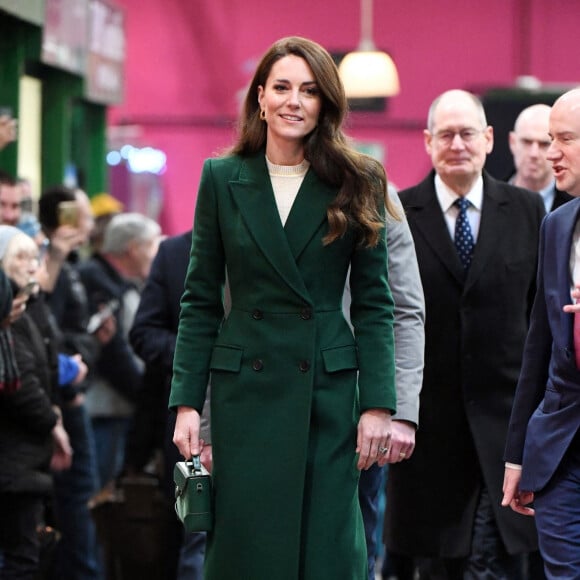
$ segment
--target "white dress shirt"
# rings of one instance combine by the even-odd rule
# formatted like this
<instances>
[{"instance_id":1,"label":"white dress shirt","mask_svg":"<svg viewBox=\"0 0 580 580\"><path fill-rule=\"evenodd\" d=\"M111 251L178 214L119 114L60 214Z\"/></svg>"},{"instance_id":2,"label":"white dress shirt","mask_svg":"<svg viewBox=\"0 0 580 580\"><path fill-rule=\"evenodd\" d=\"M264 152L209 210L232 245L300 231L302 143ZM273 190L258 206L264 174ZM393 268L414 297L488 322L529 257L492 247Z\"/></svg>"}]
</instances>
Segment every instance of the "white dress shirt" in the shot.
<instances>
[{"instance_id":1,"label":"white dress shirt","mask_svg":"<svg viewBox=\"0 0 580 580\"><path fill-rule=\"evenodd\" d=\"M459 208L453 204L460 196L448 187L437 174L434 181L437 198L443 213L451 238L454 239L455 233L455 223L459 212ZM480 225L483 200L483 178L479 176L470 190L465 197L471 204L467 210L467 215L474 241L476 244Z\"/></svg>"}]
</instances>

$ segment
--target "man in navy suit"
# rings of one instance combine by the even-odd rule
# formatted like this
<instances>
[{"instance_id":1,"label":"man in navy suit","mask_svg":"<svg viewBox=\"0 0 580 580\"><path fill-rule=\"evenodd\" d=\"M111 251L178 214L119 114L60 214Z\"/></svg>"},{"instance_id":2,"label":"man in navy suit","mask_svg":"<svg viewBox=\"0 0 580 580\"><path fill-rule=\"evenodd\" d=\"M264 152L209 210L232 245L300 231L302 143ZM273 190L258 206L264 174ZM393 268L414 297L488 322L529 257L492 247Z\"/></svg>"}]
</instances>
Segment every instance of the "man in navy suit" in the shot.
<instances>
[{"instance_id":1,"label":"man in navy suit","mask_svg":"<svg viewBox=\"0 0 580 580\"><path fill-rule=\"evenodd\" d=\"M511 417L506 446L503 506L509 505L516 512L528 515L535 515L547 578L580 578L580 405L580 372L577 360L580 348L574 346L574 315L580 311L580 201L575 199L547 216L541 229L537 292L524 354L524 358ZM580 198L580 89L574 89L561 96L554 105L550 115L550 134L552 141L546 157L551 161L558 188Z\"/></svg>"}]
</instances>

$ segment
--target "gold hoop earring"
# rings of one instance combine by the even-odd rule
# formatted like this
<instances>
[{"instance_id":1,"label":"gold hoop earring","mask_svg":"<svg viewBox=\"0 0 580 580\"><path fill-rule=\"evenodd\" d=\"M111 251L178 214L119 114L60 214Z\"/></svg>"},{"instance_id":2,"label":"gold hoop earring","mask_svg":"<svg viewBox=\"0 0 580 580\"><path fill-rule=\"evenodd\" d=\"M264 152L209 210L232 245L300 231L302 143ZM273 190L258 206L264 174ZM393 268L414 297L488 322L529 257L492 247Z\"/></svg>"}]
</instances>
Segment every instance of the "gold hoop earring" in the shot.
<instances>
[{"instance_id":1,"label":"gold hoop earring","mask_svg":"<svg viewBox=\"0 0 580 580\"><path fill-rule=\"evenodd\" d=\"M266 115L265 110L261 109L260 112L260 119L263 121L267 120L266 119Z\"/></svg>"}]
</instances>

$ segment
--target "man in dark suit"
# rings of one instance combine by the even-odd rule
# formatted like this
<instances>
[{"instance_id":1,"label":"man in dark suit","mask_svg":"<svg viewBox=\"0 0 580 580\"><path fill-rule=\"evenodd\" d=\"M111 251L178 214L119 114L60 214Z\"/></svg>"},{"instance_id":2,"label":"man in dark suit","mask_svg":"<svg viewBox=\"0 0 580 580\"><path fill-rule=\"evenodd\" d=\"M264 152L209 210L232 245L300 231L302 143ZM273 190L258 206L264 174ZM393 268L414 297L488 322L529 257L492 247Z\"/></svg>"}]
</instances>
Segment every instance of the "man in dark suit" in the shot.
<instances>
[{"instance_id":1,"label":"man in dark suit","mask_svg":"<svg viewBox=\"0 0 580 580\"><path fill-rule=\"evenodd\" d=\"M511 184L540 193L544 202L546 213L552 211L564 203L571 200L572 196L557 188L552 170L551 164L545 156L550 145L549 130L549 119L551 107L545 104L535 104L522 110L515 122L513 131L509 133L509 144L512 154L516 171L509 181Z\"/></svg>"},{"instance_id":2,"label":"man in dark suit","mask_svg":"<svg viewBox=\"0 0 580 580\"><path fill-rule=\"evenodd\" d=\"M162 447L164 456L164 484L168 499L173 504L174 495L173 470L175 462L183 460L172 441L176 415L167 411L173 360L179 318L180 304L190 254L192 230L170 238L161 243L142 293L140 302L129 337L132 347L146 364L146 391L136 412L135 427L131 440L138 446L144 447L145 451L133 453L134 457L149 457L152 449ZM201 578L203 574L203 561L205 549L205 533L195 533L184 536L183 526L177 517L172 517L169 531L167 580L187 578ZM210 443L209 425L203 416L202 437L206 443ZM204 463L209 467L208 461L210 448L207 444L203 456ZM151 425L160 426L155 436Z\"/></svg>"},{"instance_id":3,"label":"man in dark suit","mask_svg":"<svg viewBox=\"0 0 580 580\"><path fill-rule=\"evenodd\" d=\"M539 229L545 212L540 196L496 180L483 171L485 161L493 146L493 129L488 125L480 100L466 91L450 90L436 99L430 109L424 143L435 170L420 184L400 193L414 239L426 301L426 337L424 378L420 400L420 412L415 454L407 461L391 466L388 488L386 527L387 548L391 553L424 558L430 579L491 578L509 580L519 577L520 555L537 549L537 536L532 520L500 509L503 449L535 287Z\"/></svg>"},{"instance_id":4,"label":"man in dark suit","mask_svg":"<svg viewBox=\"0 0 580 580\"><path fill-rule=\"evenodd\" d=\"M543 223L541 234L538 279L538 291L535 302L507 438L503 506L510 505L514 511L531 516L534 510L526 505L533 501L542 554L548 578L580 578L580 463L580 411L578 407L580 399L580 340L573 340L577 332L575 318L580 311L580 201L576 199L549 215ZM580 197L580 88L565 94L556 101L551 112L549 125L552 141L546 156L552 164L558 188L569 192L575 197Z\"/></svg>"}]
</instances>

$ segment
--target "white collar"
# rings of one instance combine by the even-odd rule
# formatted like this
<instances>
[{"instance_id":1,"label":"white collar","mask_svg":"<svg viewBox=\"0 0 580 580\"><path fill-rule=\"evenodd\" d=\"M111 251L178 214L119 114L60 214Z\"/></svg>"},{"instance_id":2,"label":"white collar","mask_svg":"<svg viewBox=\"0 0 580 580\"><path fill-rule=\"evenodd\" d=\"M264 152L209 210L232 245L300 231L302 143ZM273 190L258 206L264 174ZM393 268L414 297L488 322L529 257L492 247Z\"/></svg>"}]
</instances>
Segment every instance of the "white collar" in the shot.
<instances>
[{"instance_id":1,"label":"white collar","mask_svg":"<svg viewBox=\"0 0 580 580\"><path fill-rule=\"evenodd\" d=\"M437 197L443 212L447 212L452 205L460 196L446 185L438 174L436 173L434 183ZM481 211L483 203L483 179L481 174L476 180L470 190L464 197L469 200L473 207L479 211Z\"/></svg>"}]
</instances>

